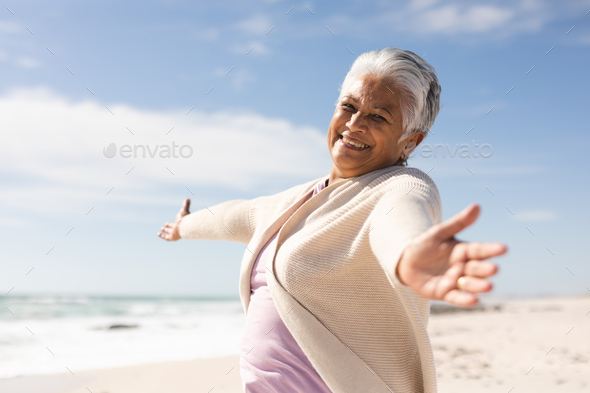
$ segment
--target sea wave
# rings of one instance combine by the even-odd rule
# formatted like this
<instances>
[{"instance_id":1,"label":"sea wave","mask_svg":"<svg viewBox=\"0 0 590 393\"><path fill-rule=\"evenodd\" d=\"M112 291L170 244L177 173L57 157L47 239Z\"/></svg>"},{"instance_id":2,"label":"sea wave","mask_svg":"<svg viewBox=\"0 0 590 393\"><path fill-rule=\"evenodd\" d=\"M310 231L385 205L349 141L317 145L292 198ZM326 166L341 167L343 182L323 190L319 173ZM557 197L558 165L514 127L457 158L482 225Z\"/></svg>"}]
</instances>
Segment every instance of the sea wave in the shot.
<instances>
[{"instance_id":1,"label":"sea wave","mask_svg":"<svg viewBox=\"0 0 590 393\"><path fill-rule=\"evenodd\" d=\"M0 378L37 374L43 374L77 370L114 367L163 361L181 360L238 354L241 335L245 319L239 300L190 298L75 296L15 296L0 300L0 354Z\"/></svg>"}]
</instances>

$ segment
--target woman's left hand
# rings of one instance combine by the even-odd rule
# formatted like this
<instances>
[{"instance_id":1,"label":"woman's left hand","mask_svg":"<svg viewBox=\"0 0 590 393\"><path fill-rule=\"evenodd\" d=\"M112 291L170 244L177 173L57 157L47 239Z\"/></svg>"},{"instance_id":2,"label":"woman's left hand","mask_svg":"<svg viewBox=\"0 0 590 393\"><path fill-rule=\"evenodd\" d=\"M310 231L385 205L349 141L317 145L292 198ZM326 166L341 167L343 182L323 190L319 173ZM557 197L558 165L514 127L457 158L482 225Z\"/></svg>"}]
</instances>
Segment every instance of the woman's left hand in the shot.
<instances>
[{"instance_id":1,"label":"woman's left hand","mask_svg":"<svg viewBox=\"0 0 590 393\"><path fill-rule=\"evenodd\" d=\"M183 202L182 206L176 216L175 223L166 223L161 228L157 235L161 238L167 241L176 241L181 239L179 224L183 217L190 214L190 206L191 200L186 198Z\"/></svg>"},{"instance_id":2,"label":"woman's left hand","mask_svg":"<svg viewBox=\"0 0 590 393\"><path fill-rule=\"evenodd\" d=\"M471 225L478 217L481 208L476 204L472 204L455 216L443 222L432 227L422 234L413 239L405 249L397 266L398 277L403 284L408 286L421 296L435 300L443 300L458 306L473 306L479 302L476 293L487 292L492 289L492 283L487 279L497 273L498 269L496 264L486 259L506 253L507 247L501 243L492 243L462 242L455 239L454 235ZM460 290L457 284L461 277Z\"/></svg>"}]
</instances>

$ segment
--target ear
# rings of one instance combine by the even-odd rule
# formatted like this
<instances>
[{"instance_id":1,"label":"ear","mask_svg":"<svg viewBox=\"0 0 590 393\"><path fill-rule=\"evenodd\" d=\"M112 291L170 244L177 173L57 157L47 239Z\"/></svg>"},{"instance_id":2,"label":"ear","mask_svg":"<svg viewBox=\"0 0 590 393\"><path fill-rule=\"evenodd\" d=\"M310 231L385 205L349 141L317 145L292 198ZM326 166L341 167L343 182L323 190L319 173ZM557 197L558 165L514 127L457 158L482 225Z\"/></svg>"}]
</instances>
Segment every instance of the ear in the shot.
<instances>
[{"instance_id":1,"label":"ear","mask_svg":"<svg viewBox=\"0 0 590 393\"><path fill-rule=\"evenodd\" d=\"M409 140L414 142L415 143L415 147L419 146L420 144L423 140L425 136L423 132L418 132L409 137Z\"/></svg>"},{"instance_id":2,"label":"ear","mask_svg":"<svg viewBox=\"0 0 590 393\"><path fill-rule=\"evenodd\" d=\"M403 149L403 150L408 157L413 151L423 140L425 136L423 132L418 132L413 134L405 140L405 145Z\"/></svg>"}]
</instances>

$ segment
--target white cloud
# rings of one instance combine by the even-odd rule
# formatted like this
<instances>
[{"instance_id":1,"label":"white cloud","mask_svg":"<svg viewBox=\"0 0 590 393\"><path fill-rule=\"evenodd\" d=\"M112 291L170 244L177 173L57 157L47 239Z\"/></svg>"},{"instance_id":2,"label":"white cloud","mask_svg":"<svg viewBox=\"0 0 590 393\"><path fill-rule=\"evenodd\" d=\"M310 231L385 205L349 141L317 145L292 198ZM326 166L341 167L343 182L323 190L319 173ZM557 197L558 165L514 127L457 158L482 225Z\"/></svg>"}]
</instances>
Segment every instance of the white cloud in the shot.
<instances>
[{"instance_id":1,"label":"white cloud","mask_svg":"<svg viewBox=\"0 0 590 393\"><path fill-rule=\"evenodd\" d=\"M461 7L456 4L451 4L431 10L419 15L415 15L415 23L420 26L418 31L427 31L431 33L436 33L453 34L463 32L487 32L491 30L500 28L515 17L515 11L493 6L479 6L475 5L466 7Z\"/></svg>"},{"instance_id":2,"label":"white cloud","mask_svg":"<svg viewBox=\"0 0 590 393\"><path fill-rule=\"evenodd\" d=\"M411 0L408 4L408 9L413 10L422 10L431 7L437 3L439 3L439 0Z\"/></svg>"},{"instance_id":3,"label":"white cloud","mask_svg":"<svg viewBox=\"0 0 590 393\"><path fill-rule=\"evenodd\" d=\"M552 211L544 210L526 210L528 211L523 211L516 214L516 219L520 221L537 222L545 222L554 221L558 219L558 215Z\"/></svg>"},{"instance_id":4,"label":"white cloud","mask_svg":"<svg viewBox=\"0 0 590 393\"><path fill-rule=\"evenodd\" d=\"M528 32L537 31L551 19L552 15L546 10L546 6L540 0L522 0L514 2L480 4L452 1L441 2L429 1L410 2L405 10L384 16L384 20L388 19L395 21L394 25L397 30L410 31L420 36L444 35L449 36L460 36L467 40L473 38L470 34L481 38L484 34L490 39L504 38L519 32Z\"/></svg>"},{"instance_id":5,"label":"white cloud","mask_svg":"<svg viewBox=\"0 0 590 393\"><path fill-rule=\"evenodd\" d=\"M237 30L237 37L238 37L230 47L232 52L241 55L245 55L247 52L249 56L265 55L269 53L270 51L267 45L262 43L260 40L248 39L250 37L266 38L265 35L274 27L271 20L267 15L261 14L255 14L234 24L234 29Z\"/></svg>"},{"instance_id":6,"label":"white cloud","mask_svg":"<svg viewBox=\"0 0 590 393\"><path fill-rule=\"evenodd\" d=\"M240 31L249 35L257 36L261 34L265 34L273 27L272 23L270 19L267 15L260 14L256 14L249 17L248 18L236 23L236 28Z\"/></svg>"},{"instance_id":7,"label":"white cloud","mask_svg":"<svg viewBox=\"0 0 590 393\"><path fill-rule=\"evenodd\" d=\"M231 82L233 87L236 91L242 91L245 86L255 81L256 80L253 74L245 70L242 69L235 71L235 73L232 72L231 78Z\"/></svg>"},{"instance_id":8,"label":"white cloud","mask_svg":"<svg viewBox=\"0 0 590 393\"><path fill-rule=\"evenodd\" d=\"M558 3L554 3L542 0L490 1L471 2L452 0L443 1L435 0L413 0L393 8L389 3L381 8L379 13L372 13L368 15L351 15L344 11L340 14L330 16L325 21L332 30L358 37L373 38L372 34L396 33L401 32L423 37L450 37L467 42L479 42L483 40L497 40L523 33L533 33L538 32L550 23L579 16L584 6L579 2L568 0Z\"/></svg>"},{"instance_id":9,"label":"white cloud","mask_svg":"<svg viewBox=\"0 0 590 393\"><path fill-rule=\"evenodd\" d=\"M22 227L27 227L31 225L28 221L21 219L12 218L0 217L0 226L3 227L9 227L13 228Z\"/></svg>"},{"instance_id":10,"label":"white cloud","mask_svg":"<svg viewBox=\"0 0 590 393\"><path fill-rule=\"evenodd\" d=\"M11 34L20 33L24 31L23 27L19 24L11 22L0 22L0 33L6 33Z\"/></svg>"},{"instance_id":11,"label":"white cloud","mask_svg":"<svg viewBox=\"0 0 590 393\"><path fill-rule=\"evenodd\" d=\"M239 91L243 90L244 86L251 83L256 81L254 74L246 70L242 69L229 68L225 69L217 67L213 72L213 75L217 77L229 78L231 84L235 91Z\"/></svg>"},{"instance_id":12,"label":"white cloud","mask_svg":"<svg viewBox=\"0 0 590 393\"><path fill-rule=\"evenodd\" d=\"M160 190L190 187L198 199L202 194L197 191L210 187L249 191L258 190L273 181L296 184L329 173L331 163L327 149L324 132L311 127L296 126L284 119L271 119L257 114L222 111L215 113L201 113L195 110L186 115L186 109L167 111L148 111L121 104L107 104L114 116L102 104L92 101L72 102L45 88L15 90L0 97L0 127L3 131L3 142L0 146L0 170L5 184L0 194L0 203L7 208L53 211L84 211L96 201L161 205L170 204ZM105 157L102 150L111 143L115 143L119 152L122 145L147 145L153 148L171 144L173 140L176 145L190 145L194 151L190 158L141 158L141 152L138 158ZM112 187L116 187L109 195L104 196Z\"/></svg>"},{"instance_id":13,"label":"white cloud","mask_svg":"<svg viewBox=\"0 0 590 393\"><path fill-rule=\"evenodd\" d=\"M39 67L40 63L36 60L32 58L26 57L21 57L17 59L16 60L16 64L24 68L31 69Z\"/></svg>"}]
</instances>

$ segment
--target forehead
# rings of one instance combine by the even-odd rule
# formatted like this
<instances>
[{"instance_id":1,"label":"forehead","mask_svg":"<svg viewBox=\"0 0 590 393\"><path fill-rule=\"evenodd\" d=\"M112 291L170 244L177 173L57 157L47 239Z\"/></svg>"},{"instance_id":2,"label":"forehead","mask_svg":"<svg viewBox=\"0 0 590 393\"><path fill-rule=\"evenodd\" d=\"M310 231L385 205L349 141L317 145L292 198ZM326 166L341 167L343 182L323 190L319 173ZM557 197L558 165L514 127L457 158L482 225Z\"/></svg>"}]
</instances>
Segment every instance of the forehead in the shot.
<instances>
[{"instance_id":1,"label":"forehead","mask_svg":"<svg viewBox=\"0 0 590 393\"><path fill-rule=\"evenodd\" d=\"M342 97L349 97L367 104L394 107L398 106L397 102L401 99L401 95L399 91L396 87L392 79L388 78L384 78L370 74L368 75L363 75L355 79L343 92Z\"/></svg>"}]
</instances>

